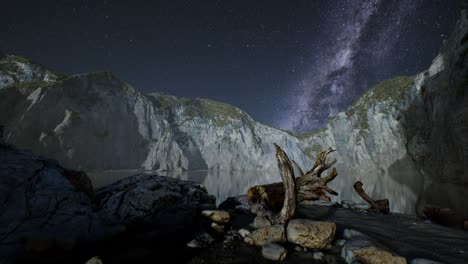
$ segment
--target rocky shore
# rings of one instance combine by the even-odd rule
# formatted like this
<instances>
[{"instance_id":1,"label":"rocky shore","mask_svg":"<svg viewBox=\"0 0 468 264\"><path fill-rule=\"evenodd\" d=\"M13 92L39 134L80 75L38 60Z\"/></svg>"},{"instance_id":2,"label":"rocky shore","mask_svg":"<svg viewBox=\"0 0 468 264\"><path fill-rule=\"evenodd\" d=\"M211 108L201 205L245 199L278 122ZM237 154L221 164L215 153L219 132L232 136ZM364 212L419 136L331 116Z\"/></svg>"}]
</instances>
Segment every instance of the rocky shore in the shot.
<instances>
[{"instance_id":1,"label":"rocky shore","mask_svg":"<svg viewBox=\"0 0 468 264\"><path fill-rule=\"evenodd\" d=\"M216 209L214 197L208 194L205 188L195 183L155 175L137 174L94 191L86 174L65 169L55 161L38 156L31 152L2 145L0 149L0 210L0 263L152 263L168 259L173 263L269 263L273 260L292 263L465 263L468 258L468 231L440 226L422 218L399 214L368 213L365 205L348 202L341 203L301 204L297 210L297 216L286 225L272 225L253 214L246 197L232 197L223 202Z\"/></svg>"}]
</instances>

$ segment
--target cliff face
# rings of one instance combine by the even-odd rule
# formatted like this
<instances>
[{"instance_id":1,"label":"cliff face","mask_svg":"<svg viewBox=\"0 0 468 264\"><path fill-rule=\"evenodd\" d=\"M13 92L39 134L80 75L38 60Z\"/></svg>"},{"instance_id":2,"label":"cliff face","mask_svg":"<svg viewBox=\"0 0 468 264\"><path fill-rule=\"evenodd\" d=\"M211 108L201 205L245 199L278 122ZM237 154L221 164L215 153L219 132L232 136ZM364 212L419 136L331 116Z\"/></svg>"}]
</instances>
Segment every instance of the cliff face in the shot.
<instances>
[{"instance_id":1,"label":"cliff face","mask_svg":"<svg viewBox=\"0 0 468 264\"><path fill-rule=\"evenodd\" d=\"M428 70L413 77L401 77L386 81L370 89L345 112L337 115L330 120L326 129L310 134L305 143L313 150L333 146L337 148L339 177L332 183L334 189L341 190L340 199L360 199L350 187L355 181L360 180L364 183L364 187L374 198L389 198L392 211L411 213L420 212L422 206L429 204L450 207L468 217L468 212L465 202L468 198L468 155L468 100L466 94L468 90L468 12L464 10L455 30L445 42L440 52Z\"/></svg>"},{"instance_id":2,"label":"cliff face","mask_svg":"<svg viewBox=\"0 0 468 264\"><path fill-rule=\"evenodd\" d=\"M325 129L301 135L297 135L257 123L246 113L230 105L203 99L183 99L161 94L142 94L111 73L97 73L69 76L58 75L26 61L18 62L11 55L0 60L0 98L0 124L4 124L6 141L59 160L65 166L76 169L95 170L140 168L165 170L182 169L186 170L205 169L240 170L247 169L270 170L274 173L265 173L265 181L279 180L272 142L277 143L304 168L309 168L317 152L331 146L336 148L338 176L330 186L340 192L339 200L360 200L351 186L354 182L361 179L367 192L375 198L389 198L392 211L414 213L427 203L451 207L468 217L464 200L468 199L467 185L468 181L468 104L466 95L468 88L468 71L466 54L468 47L468 16L465 10L454 32L444 44L439 55L428 70L413 77L399 77L382 83L370 89L346 111L332 118ZM15 67L2 67L13 61Z\"/></svg>"},{"instance_id":3,"label":"cliff face","mask_svg":"<svg viewBox=\"0 0 468 264\"><path fill-rule=\"evenodd\" d=\"M160 94L144 95L111 73L104 72L71 76L66 79L48 82L21 82L1 89L0 94L5 102L0 105L0 123L4 124L6 141L21 147L30 148L37 152L57 159L66 166L78 169L97 170L138 168L168 170L177 169L193 170L198 169L260 169L277 168L274 156L273 142L283 145L293 158L302 164L309 162L301 151L300 140L286 132L271 128L255 122L244 112L232 106L203 99L182 99Z\"/></svg>"}]
</instances>

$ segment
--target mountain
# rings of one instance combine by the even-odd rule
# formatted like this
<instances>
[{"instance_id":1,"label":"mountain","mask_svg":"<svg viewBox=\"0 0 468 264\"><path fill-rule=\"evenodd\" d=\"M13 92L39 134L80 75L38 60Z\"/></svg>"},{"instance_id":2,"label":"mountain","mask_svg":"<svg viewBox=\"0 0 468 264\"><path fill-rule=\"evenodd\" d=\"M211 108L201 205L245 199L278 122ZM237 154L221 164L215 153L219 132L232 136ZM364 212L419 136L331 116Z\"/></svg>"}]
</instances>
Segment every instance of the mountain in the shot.
<instances>
[{"instance_id":1,"label":"mountain","mask_svg":"<svg viewBox=\"0 0 468 264\"><path fill-rule=\"evenodd\" d=\"M465 202L468 198L468 58L468 11L464 9L454 31L444 43L442 48L429 69L413 77L401 77L383 82L370 89L353 104L348 110L333 117L324 130L313 133L305 140L305 144L313 149L322 149L328 146L333 146L337 148L338 163L337 168L341 175L334 183L334 189L341 190L340 196L354 200L359 198L350 187L356 180L361 180L369 194L377 199L389 197L392 210L408 213L420 212L423 206L427 204L450 207L468 217L468 210Z\"/></svg>"},{"instance_id":2,"label":"mountain","mask_svg":"<svg viewBox=\"0 0 468 264\"><path fill-rule=\"evenodd\" d=\"M300 140L286 132L257 123L246 113L232 106L204 99L184 99L162 94L142 94L110 72L104 72L67 76L63 78L17 57L9 56L0 62L8 70L1 73L4 79L17 80L12 84L6 83L0 91L4 103L0 106L0 123L5 125L5 135L7 142L26 148L30 148L37 152L57 159L66 166L77 169L98 170L140 168L165 170L182 169L186 170L205 169L259 169L276 168L273 143L281 144L301 165L309 162L301 149Z\"/></svg>"},{"instance_id":3,"label":"mountain","mask_svg":"<svg viewBox=\"0 0 468 264\"><path fill-rule=\"evenodd\" d=\"M339 175L330 186L340 192L339 200L359 200L351 185L357 180L361 180L366 190L373 198L389 198L392 211L411 213L420 212L421 207L429 203L452 208L468 217L468 210L463 203L468 197L468 105L466 93L468 88L467 58L468 42L468 12L464 9L455 30L446 41L429 69L415 76L394 78L372 87L347 110L331 118L326 128L301 135L269 127L254 121L248 114L233 106L204 99L186 99L158 93L143 94L110 72L69 75L59 74L22 58L9 55L0 60L0 124L4 125L7 142L59 160L66 167L85 170L101 170L139 168L163 170L186 170L209 169L232 170L260 169L276 172L273 143L277 143L304 168L308 168L317 152L331 146L337 149L335 153ZM278 173L265 173L265 181L279 181Z\"/></svg>"}]
</instances>

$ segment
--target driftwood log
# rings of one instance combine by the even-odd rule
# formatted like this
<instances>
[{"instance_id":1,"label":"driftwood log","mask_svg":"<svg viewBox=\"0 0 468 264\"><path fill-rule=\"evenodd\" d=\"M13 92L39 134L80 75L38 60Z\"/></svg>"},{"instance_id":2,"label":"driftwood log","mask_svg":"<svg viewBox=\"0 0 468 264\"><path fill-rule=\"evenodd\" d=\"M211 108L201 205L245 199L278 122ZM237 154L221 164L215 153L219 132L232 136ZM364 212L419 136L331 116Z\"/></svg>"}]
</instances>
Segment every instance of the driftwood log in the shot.
<instances>
[{"instance_id":1,"label":"driftwood log","mask_svg":"<svg viewBox=\"0 0 468 264\"><path fill-rule=\"evenodd\" d=\"M335 168L326 176L322 178L321 174L332 166L337 162L335 158L327 164L326 160L327 156L335 150L330 148L320 153L312 168L304 173L300 167L294 160L290 161L287 155L278 145L274 144L276 148L277 152L276 156L282 179L283 182L255 186L250 188L247 193L248 200L254 204L262 204L268 210L276 212L281 211L281 216L287 218L290 216L284 214L291 214L291 209L295 208L296 204L303 201L320 200L331 201L327 194L337 195L337 193L326 185L330 182L337 176L337 172ZM292 164L295 166L300 176L295 179L294 170Z\"/></svg>"},{"instance_id":2,"label":"driftwood log","mask_svg":"<svg viewBox=\"0 0 468 264\"><path fill-rule=\"evenodd\" d=\"M389 213L390 209L389 208L389 200L387 199L378 200L374 200L369 196L366 193L363 188L363 183L359 181L354 184L354 188L358 195L368 203L371 205L371 208L367 210L369 211L385 213Z\"/></svg>"}]
</instances>

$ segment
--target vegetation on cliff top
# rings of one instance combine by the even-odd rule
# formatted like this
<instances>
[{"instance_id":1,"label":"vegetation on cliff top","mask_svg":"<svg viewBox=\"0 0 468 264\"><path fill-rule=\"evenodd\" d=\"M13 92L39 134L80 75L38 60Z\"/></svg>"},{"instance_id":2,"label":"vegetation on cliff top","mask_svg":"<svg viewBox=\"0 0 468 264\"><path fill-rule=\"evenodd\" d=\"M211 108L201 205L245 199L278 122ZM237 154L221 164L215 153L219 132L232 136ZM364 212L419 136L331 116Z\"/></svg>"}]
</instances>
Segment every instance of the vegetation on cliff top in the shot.
<instances>
[{"instance_id":1,"label":"vegetation on cliff top","mask_svg":"<svg viewBox=\"0 0 468 264\"><path fill-rule=\"evenodd\" d=\"M367 111L371 106L372 103L379 102L387 102L389 103L387 108L397 107L399 101L402 97L403 93L410 87L414 80L414 77L403 76L399 76L389 80L384 81L372 87L354 103L350 106L346 112L346 115L349 117L355 116L357 120L356 126L366 130L369 126L367 120Z\"/></svg>"},{"instance_id":2,"label":"vegetation on cliff top","mask_svg":"<svg viewBox=\"0 0 468 264\"><path fill-rule=\"evenodd\" d=\"M27 65L35 70L40 75L34 76L40 79L46 74L50 74L50 76L55 77L55 80L61 80L69 77L69 75L65 73L60 72L51 70L42 65L38 64L32 62L26 58L19 56L12 55L8 55L0 59L0 72L5 74L12 78L14 82L20 82L20 78L18 78L22 73L22 64Z\"/></svg>"},{"instance_id":3,"label":"vegetation on cliff top","mask_svg":"<svg viewBox=\"0 0 468 264\"><path fill-rule=\"evenodd\" d=\"M171 108L179 106L183 106L185 115L191 119L197 117L212 120L216 126L224 126L232 122L232 120L237 120L249 117L245 112L231 105L207 99L201 99L199 98L195 99L179 98L161 93L152 93L151 95L156 101L159 107L163 109L167 108Z\"/></svg>"}]
</instances>

